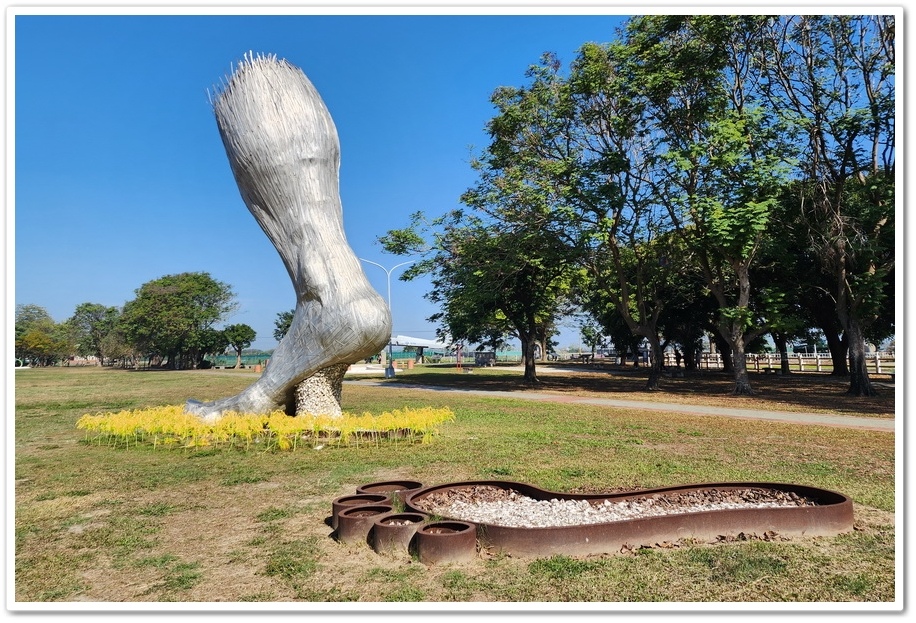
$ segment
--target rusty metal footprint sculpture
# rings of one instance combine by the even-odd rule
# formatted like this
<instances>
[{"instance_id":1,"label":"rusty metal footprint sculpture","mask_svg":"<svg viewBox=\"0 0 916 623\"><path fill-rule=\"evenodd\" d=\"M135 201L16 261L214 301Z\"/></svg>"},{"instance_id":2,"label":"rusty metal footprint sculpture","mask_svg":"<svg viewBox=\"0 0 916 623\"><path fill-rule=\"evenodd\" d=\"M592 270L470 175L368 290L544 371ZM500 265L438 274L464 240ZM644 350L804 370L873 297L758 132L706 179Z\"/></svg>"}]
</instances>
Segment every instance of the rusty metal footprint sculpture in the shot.
<instances>
[{"instance_id":1,"label":"rusty metal footprint sculpture","mask_svg":"<svg viewBox=\"0 0 916 623\"><path fill-rule=\"evenodd\" d=\"M853 502L846 496L835 491L795 484L761 482L726 482L693 484L620 492L584 494L548 491L525 483L499 480L465 481L426 486L419 482L402 480L367 483L356 489L356 493L333 501L331 524L338 539L353 543L368 542L380 554L418 553L422 563L465 561L475 557L478 548L518 557L583 556L621 553L686 540L716 541L747 538L834 536L854 530ZM341 534L340 521L348 524Z\"/></svg>"},{"instance_id":2,"label":"rusty metal footprint sculpture","mask_svg":"<svg viewBox=\"0 0 916 623\"><path fill-rule=\"evenodd\" d=\"M477 539L481 546L515 556L590 555L620 552L632 547L647 546L684 539L714 540L723 536L775 533L784 536L833 536L853 530L853 505L851 499L841 493L809 486L795 484L752 482L727 482L694 484L616 493L581 494L553 492L520 482L484 480L448 483L412 489L404 495L406 511L442 516L446 519L471 522L476 525ZM530 527L507 521L508 517L481 519L475 517L472 506L460 505L465 511L458 514L435 503L436 498L468 499L474 491L482 488L513 495L537 502L558 501L583 502L599 510L603 505L642 506L677 502L666 513L635 513L628 518L598 520L591 523L560 524L547 520L546 525ZM757 493L763 498L781 498L794 501L787 503L746 503L692 506L688 500L715 497L738 499L748 493Z\"/></svg>"}]
</instances>

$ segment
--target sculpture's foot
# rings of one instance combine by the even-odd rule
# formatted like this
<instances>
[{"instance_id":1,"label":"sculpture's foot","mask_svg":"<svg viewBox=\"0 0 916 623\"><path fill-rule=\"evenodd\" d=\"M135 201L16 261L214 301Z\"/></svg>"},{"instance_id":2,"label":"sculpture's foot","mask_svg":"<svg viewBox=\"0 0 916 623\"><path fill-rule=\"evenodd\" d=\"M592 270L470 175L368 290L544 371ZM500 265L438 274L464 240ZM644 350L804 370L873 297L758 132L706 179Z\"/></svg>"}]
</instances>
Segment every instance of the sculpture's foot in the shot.
<instances>
[{"instance_id":1,"label":"sculpture's foot","mask_svg":"<svg viewBox=\"0 0 916 623\"><path fill-rule=\"evenodd\" d=\"M187 400L185 407L185 412L197 416L206 423L215 423L227 413L234 412L241 414L258 414L275 410L261 408L261 403L250 399L250 396L239 395L210 402L204 402L192 399Z\"/></svg>"},{"instance_id":2,"label":"sculpture's foot","mask_svg":"<svg viewBox=\"0 0 916 623\"><path fill-rule=\"evenodd\" d=\"M204 422L213 423L219 420L223 413L216 404L220 401L210 402L204 402L192 399L187 399L185 406L185 412L200 417Z\"/></svg>"},{"instance_id":3,"label":"sculpture's foot","mask_svg":"<svg viewBox=\"0 0 916 623\"><path fill-rule=\"evenodd\" d=\"M216 421L225 413L232 411L240 413L264 413L282 409L291 416L296 413L296 386L321 370L340 364L354 363L381 351L390 339L391 320L387 307L379 295L374 291L344 306L330 309L313 301L301 305L297 308L289 330L274 352L265 371L257 381L237 395L211 402L188 401L184 409L208 422Z\"/></svg>"}]
</instances>

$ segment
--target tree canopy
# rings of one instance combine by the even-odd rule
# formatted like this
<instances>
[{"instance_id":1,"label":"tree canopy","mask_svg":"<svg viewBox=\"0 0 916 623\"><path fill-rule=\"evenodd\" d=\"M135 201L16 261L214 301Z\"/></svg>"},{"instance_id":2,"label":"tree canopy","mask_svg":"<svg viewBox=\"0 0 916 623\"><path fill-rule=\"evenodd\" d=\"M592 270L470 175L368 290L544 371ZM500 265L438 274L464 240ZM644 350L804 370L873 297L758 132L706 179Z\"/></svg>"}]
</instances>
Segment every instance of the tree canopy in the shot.
<instances>
[{"instance_id":1,"label":"tree canopy","mask_svg":"<svg viewBox=\"0 0 916 623\"><path fill-rule=\"evenodd\" d=\"M524 86L498 86L490 99L497 112L487 125L491 144L471 162L479 181L460 197L467 208L430 221L439 227L420 231L416 217L408 228L388 232L382 239L388 252L428 254L404 276L433 275L431 298L443 308L433 319L464 338L510 326L527 353L533 326L553 317L566 300L587 311L622 345L621 326L651 346L653 366L647 389L657 386L663 338L680 344L690 366L703 332L720 347L727 368L735 373L734 393L752 393L745 357L769 331L780 348L813 323L824 332L836 362L848 348L851 394L868 395L872 391L864 365L864 341L893 333L894 217L894 25L892 16L651 15L629 18L613 43L584 43L567 69L549 52L528 69Z\"/></svg>"},{"instance_id":2,"label":"tree canopy","mask_svg":"<svg viewBox=\"0 0 916 623\"><path fill-rule=\"evenodd\" d=\"M256 337L256 333L254 329L246 324L233 324L226 327L222 330L222 335L226 343L234 349L237 355L236 368L240 368L242 364L242 352L251 345Z\"/></svg>"},{"instance_id":3,"label":"tree canopy","mask_svg":"<svg viewBox=\"0 0 916 623\"><path fill-rule=\"evenodd\" d=\"M136 290L136 298L126 303L122 313L122 327L127 338L140 352L164 358L168 367L183 368L196 366L210 350L205 340L207 331L237 308L230 286L214 279L206 272L188 272L161 277L146 283Z\"/></svg>"},{"instance_id":4,"label":"tree canopy","mask_svg":"<svg viewBox=\"0 0 916 623\"><path fill-rule=\"evenodd\" d=\"M110 342L106 344L106 338L117 329L120 318L120 310L116 307L87 302L77 306L73 314L67 321L73 333L74 338L77 344L77 353L83 355L95 355L103 365L106 354L106 346L110 346Z\"/></svg>"},{"instance_id":5,"label":"tree canopy","mask_svg":"<svg viewBox=\"0 0 916 623\"><path fill-rule=\"evenodd\" d=\"M74 345L68 326L56 323L44 307L32 304L17 304L15 312L15 357L24 364L39 366L52 365L71 354Z\"/></svg>"}]
</instances>

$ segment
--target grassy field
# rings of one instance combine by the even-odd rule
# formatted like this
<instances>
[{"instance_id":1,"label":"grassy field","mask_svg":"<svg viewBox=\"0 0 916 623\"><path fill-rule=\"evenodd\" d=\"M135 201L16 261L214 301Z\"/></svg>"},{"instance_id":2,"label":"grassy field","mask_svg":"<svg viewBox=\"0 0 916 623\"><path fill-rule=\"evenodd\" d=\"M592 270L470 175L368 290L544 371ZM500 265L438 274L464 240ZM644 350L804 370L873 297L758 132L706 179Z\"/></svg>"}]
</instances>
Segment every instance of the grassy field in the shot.
<instances>
[{"instance_id":1,"label":"grassy field","mask_svg":"<svg viewBox=\"0 0 916 623\"><path fill-rule=\"evenodd\" d=\"M74 424L84 414L182 403L189 397L205 400L237 393L255 379L250 371L129 371L93 368L23 369L15 373L15 602L306 602L525 602L680 603L849 602L887 604L898 599L895 558L895 435L870 431L464 395L411 388L406 384L427 383L521 389L518 372L496 369L458 375L452 370L419 367L399 372L384 388L345 384L343 400L347 412L377 412L406 407L450 407L456 415L429 444L387 443L282 452L257 449L113 447L88 443ZM334 540L328 523L332 500L365 483L398 477L433 484L468 479L517 480L555 491L602 492L716 481L792 482L841 491L855 503L855 531L835 537L729 539L718 543L676 542L614 555L521 559L483 550L472 563L429 567L412 558L381 557L368 546L343 545ZM894 417L893 390L884 390L876 400L851 400L842 395L844 387L824 376L754 377L759 396L739 399L744 406ZM546 391L646 399L639 376L562 371L542 375ZM728 379L711 375L692 379L667 379L651 399L729 404Z\"/></svg>"}]
</instances>

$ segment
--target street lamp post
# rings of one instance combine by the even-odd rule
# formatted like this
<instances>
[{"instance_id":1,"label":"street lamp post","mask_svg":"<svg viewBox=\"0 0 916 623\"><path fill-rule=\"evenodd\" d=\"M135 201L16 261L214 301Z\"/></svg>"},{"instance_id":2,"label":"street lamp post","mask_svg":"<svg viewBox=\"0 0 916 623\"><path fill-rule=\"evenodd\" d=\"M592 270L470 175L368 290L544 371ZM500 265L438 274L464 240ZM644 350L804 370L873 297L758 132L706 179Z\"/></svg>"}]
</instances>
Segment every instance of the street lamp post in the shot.
<instances>
[{"instance_id":1,"label":"street lamp post","mask_svg":"<svg viewBox=\"0 0 916 623\"><path fill-rule=\"evenodd\" d=\"M415 262L415 260L404 262L396 265L389 269L387 269L382 265L376 262L359 257L360 260L377 266L386 272L387 280L387 291L389 310L393 317L391 302L391 274L396 268L410 264ZM389 336L388 353L388 359L387 366L385 370L385 378L391 378L395 376L395 371L392 358L392 346L390 337Z\"/></svg>"}]
</instances>

